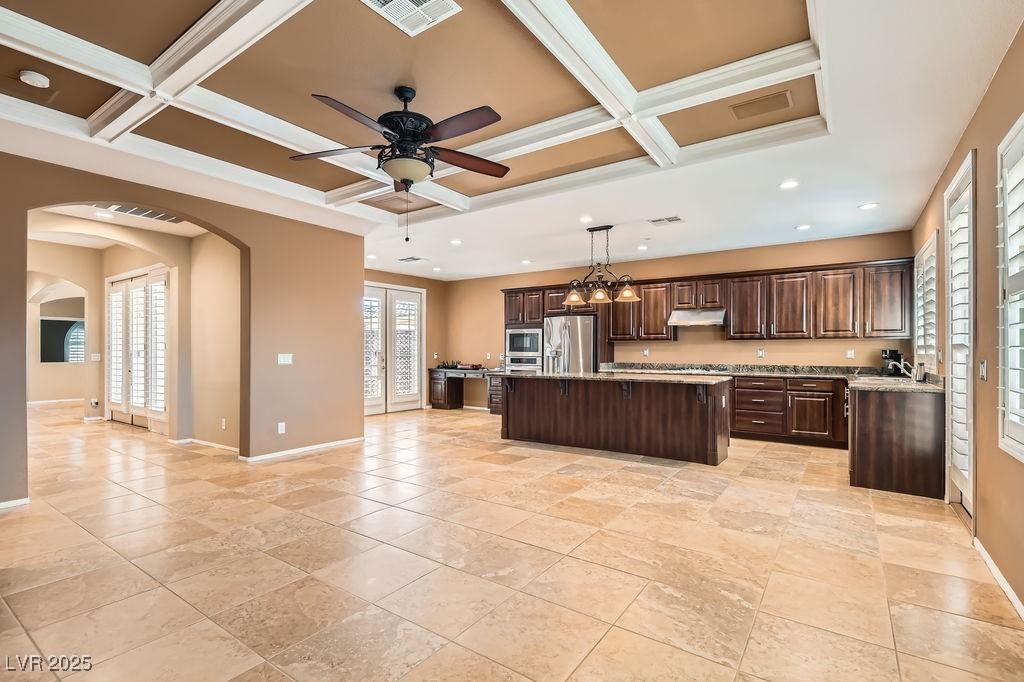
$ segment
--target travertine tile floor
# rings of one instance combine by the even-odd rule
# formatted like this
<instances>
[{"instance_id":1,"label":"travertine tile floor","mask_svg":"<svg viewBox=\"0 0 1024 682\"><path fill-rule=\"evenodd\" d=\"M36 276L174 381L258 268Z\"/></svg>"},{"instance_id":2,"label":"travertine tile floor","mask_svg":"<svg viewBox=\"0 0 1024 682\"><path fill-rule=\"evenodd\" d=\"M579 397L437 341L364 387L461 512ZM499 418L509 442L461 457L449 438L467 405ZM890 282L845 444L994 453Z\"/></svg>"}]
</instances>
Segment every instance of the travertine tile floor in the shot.
<instances>
[{"instance_id":1,"label":"travertine tile floor","mask_svg":"<svg viewBox=\"0 0 1024 682\"><path fill-rule=\"evenodd\" d=\"M200 447L177 448L138 429L80 422L80 409L60 407L31 411L31 505L0 514L0 660L20 654L91 655L96 668L73 677L86 680L212 679L601 680L849 680L1024 679L1024 627L952 514L938 502L848 488L845 452L734 440L727 463L717 468L503 442L498 437L499 418L473 411L420 411L367 419L365 443L267 464L249 465L222 451ZM51 674L0 672L0 680L52 679Z\"/></svg>"}]
</instances>

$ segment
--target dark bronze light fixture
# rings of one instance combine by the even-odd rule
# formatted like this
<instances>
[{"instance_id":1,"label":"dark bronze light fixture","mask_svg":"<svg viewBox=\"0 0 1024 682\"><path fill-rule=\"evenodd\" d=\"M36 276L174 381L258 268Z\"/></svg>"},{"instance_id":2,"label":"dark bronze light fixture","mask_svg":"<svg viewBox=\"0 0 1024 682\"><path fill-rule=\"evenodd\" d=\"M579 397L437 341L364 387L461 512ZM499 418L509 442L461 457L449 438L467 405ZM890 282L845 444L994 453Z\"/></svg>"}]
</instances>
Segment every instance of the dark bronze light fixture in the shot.
<instances>
[{"instance_id":1,"label":"dark bronze light fixture","mask_svg":"<svg viewBox=\"0 0 1024 682\"><path fill-rule=\"evenodd\" d=\"M563 302L566 307L576 307L588 304L601 304L622 302L626 303L639 301L640 298L633 284L633 280L629 275L617 276L611 269L609 246L609 233L614 225L602 225L586 228L591 238L591 257L590 270L582 280L576 279L569 283L570 288ZM596 233L605 233L605 263L594 261L594 239Z\"/></svg>"}]
</instances>

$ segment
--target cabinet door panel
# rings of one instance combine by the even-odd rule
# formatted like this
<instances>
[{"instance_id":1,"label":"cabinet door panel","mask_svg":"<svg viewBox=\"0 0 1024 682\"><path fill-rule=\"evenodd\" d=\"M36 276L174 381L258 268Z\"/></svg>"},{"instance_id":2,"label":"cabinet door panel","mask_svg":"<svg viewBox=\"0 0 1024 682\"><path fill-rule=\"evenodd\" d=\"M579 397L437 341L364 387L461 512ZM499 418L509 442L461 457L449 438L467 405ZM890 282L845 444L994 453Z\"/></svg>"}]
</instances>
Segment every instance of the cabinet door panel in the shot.
<instances>
[{"instance_id":1,"label":"cabinet door panel","mask_svg":"<svg viewBox=\"0 0 1024 682\"><path fill-rule=\"evenodd\" d=\"M616 341L636 340L639 331L638 316L639 302L631 303L617 303L605 304L609 322L609 340Z\"/></svg>"},{"instance_id":2,"label":"cabinet door panel","mask_svg":"<svg viewBox=\"0 0 1024 682\"><path fill-rule=\"evenodd\" d=\"M720 308L725 307L726 301L726 284L724 280L704 280L699 282L698 291L700 308Z\"/></svg>"},{"instance_id":3,"label":"cabinet door panel","mask_svg":"<svg viewBox=\"0 0 1024 682\"><path fill-rule=\"evenodd\" d=\"M854 338L860 336L861 269L857 268L824 271L817 273L815 290L815 338Z\"/></svg>"},{"instance_id":4,"label":"cabinet door panel","mask_svg":"<svg viewBox=\"0 0 1024 682\"><path fill-rule=\"evenodd\" d=\"M524 320L524 296L523 292L510 292L505 294L505 322L506 326L523 324Z\"/></svg>"},{"instance_id":5,"label":"cabinet door panel","mask_svg":"<svg viewBox=\"0 0 1024 682\"><path fill-rule=\"evenodd\" d=\"M697 283L692 281L687 282L677 282L673 283L673 309L693 309L698 307Z\"/></svg>"},{"instance_id":6,"label":"cabinet door panel","mask_svg":"<svg viewBox=\"0 0 1024 682\"><path fill-rule=\"evenodd\" d=\"M564 305L564 299L567 293L566 289L548 289L544 291L544 315L554 315L565 314L571 310Z\"/></svg>"},{"instance_id":7,"label":"cabinet door panel","mask_svg":"<svg viewBox=\"0 0 1024 682\"><path fill-rule=\"evenodd\" d=\"M832 395L828 393L795 392L789 391L787 398L787 434L798 437L831 439L832 434L833 417L832 410Z\"/></svg>"},{"instance_id":8,"label":"cabinet door panel","mask_svg":"<svg viewBox=\"0 0 1024 682\"><path fill-rule=\"evenodd\" d=\"M638 339L643 340L670 340L674 338L674 328L668 325L668 318L670 314L670 304L671 284L647 284L639 287L640 302ZM612 306L633 305L631 304L613 303Z\"/></svg>"},{"instance_id":9,"label":"cabinet door panel","mask_svg":"<svg viewBox=\"0 0 1024 682\"><path fill-rule=\"evenodd\" d=\"M864 268L864 337L910 338L912 269L906 265L894 266L873 266Z\"/></svg>"},{"instance_id":10,"label":"cabinet door panel","mask_svg":"<svg viewBox=\"0 0 1024 682\"><path fill-rule=\"evenodd\" d=\"M811 338L812 332L811 320L813 307L812 278L811 273L790 273L769 276L769 309L768 318L770 338Z\"/></svg>"},{"instance_id":11,"label":"cabinet door panel","mask_svg":"<svg viewBox=\"0 0 1024 682\"><path fill-rule=\"evenodd\" d=\"M544 295L542 291L529 291L524 294L523 310L524 308L523 319L525 324L536 325L542 324L544 313Z\"/></svg>"},{"instance_id":12,"label":"cabinet door panel","mask_svg":"<svg viewBox=\"0 0 1024 682\"><path fill-rule=\"evenodd\" d=\"M727 320L727 339L761 339L766 337L766 294L767 282L764 276L758 277L741 277L730 280L728 288L729 292Z\"/></svg>"}]
</instances>

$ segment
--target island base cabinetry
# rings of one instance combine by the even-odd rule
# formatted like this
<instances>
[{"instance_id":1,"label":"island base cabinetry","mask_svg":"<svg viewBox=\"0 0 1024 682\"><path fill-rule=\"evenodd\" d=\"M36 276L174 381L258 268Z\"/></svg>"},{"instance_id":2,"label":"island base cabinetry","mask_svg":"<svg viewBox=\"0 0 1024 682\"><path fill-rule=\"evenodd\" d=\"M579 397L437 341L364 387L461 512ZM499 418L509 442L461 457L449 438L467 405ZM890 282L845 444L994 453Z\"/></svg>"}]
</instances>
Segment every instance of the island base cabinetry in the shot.
<instances>
[{"instance_id":1,"label":"island base cabinetry","mask_svg":"<svg viewBox=\"0 0 1024 682\"><path fill-rule=\"evenodd\" d=\"M726 459L729 441L728 382L713 384L669 383L567 379L505 377L503 390L502 438L627 453L716 465Z\"/></svg>"}]
</instances>

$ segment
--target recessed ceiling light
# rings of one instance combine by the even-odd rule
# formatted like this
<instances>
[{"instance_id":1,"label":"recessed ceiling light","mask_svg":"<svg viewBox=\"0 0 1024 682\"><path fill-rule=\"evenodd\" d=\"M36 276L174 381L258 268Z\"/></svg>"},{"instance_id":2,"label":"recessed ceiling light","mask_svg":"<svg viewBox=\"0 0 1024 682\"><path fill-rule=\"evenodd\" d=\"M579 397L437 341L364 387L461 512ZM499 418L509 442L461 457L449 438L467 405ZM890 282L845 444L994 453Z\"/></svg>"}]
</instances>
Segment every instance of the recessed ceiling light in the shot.
<instances>
[{"instance_id":1,"label":"recessed ceiling light","mask_svg":"<svg viewBox=\"0 0 1024 682\"><path fill-rule=\"evenodd\" d=\"M787 179L780 183L779 188L785 190L793 189L799 186L799 181L795 179Z\"/></svg>"},{"instance_id":2,"label":"recessed ceiling light","mask_svg":"<svg viewBox=\"0 0 1024 682\"><path fill-rule=\"evenodd\" d=\"M461 245L462 244L462 240L458 238L453 238L455 239L450 240L450 244L457 246Z\"/></svg>"},{"instance_id":3,"label":"recessed ceiling light","mask_svg":"<svg viewBox=\"0 0 1024 682\"><path fill-rule=\"evenodd\" d=\"M811 229L811 225L807 224L802 224L795 227L795 229L799 231L805 231Z\"/></svg>"},{"instance_id":4,"label":"recessed ceiling light","mask_svg":"<svg viewBox=\"0 0 1024 682\"><path fill-rule=\"evenodd\" d=\"M637 250L641 251L645 251L648 250L648 246L645 244L641 244L637 246Z\"/></svg>"},{"instance_id":5,"label":"recessed ceiling light","mask_svg":"<svg viewBox=\"0 0 1024 682\"><path fill-rule=\"evenodd\" d=\"M524 265L529 265L533 262L532 261L528 259L525 259L520 262Z\"/></svg>"},{"instance_id":6,"label":"recessed ceiling light","mask_svg":"<svg viewBox=\"0 0 1024 682\"><path fill-rule=\"evenodd\" d=\"M366 257L366 259L370 260L374 260L378 258L377 257L375 254L367 254Z\"/></svg>"},{"instance_id":7,"label":"recessed ceiling light","mask_svg":"<svg viewBox=\"0 0 1024 682\"><path fill-rule=\"evenodd\" d=\"M441 271L441 268L439 267L434 267L431 269L435 272L437 272Z\"/></svg>"},{"instance_id":8,"label":"recessed ceiling light","mask_svg":"<svg viewBox=\"0 0 1024 682\"><path fill-rule=\"evenodd\" d=\"M19 80L29 86L42 89L47 89L50 85L50 79L46 76L37 72L29 70L23 70L19 72Z\"/></svg>"},{"instance_id":9,"label":"recessed ceiling light","mask_svg":"<svg viewBox=\"0 0 1024 682\"><path fill-rule=\"evenodd\" d=\"M579 218L579 222L585 224L591 223L594 219L592 217L588 215L584 215Z\"/></svg>"},{"instance_id":10,"label":"recessed ceiling light","mask_svg":"<svg viewBox=\"0 0 1024 682\"><path fill-rule=\"evenodd\" d=\"M93 213L95 217L106 219L110 219L114 217L113 213L106 211L97 211Z\"/></svg>"},{"instance_id":11,"label":"recessed ceiling light","mask_svg":"<svg viewBox=\"0 0 1024 682\"><path fill-rule=\"evenodd\" d=\"M862 210L872 210L878 207L880 205L876 202L870 202L861 205L858 207Z\"/></svg>"}]
</instances>

